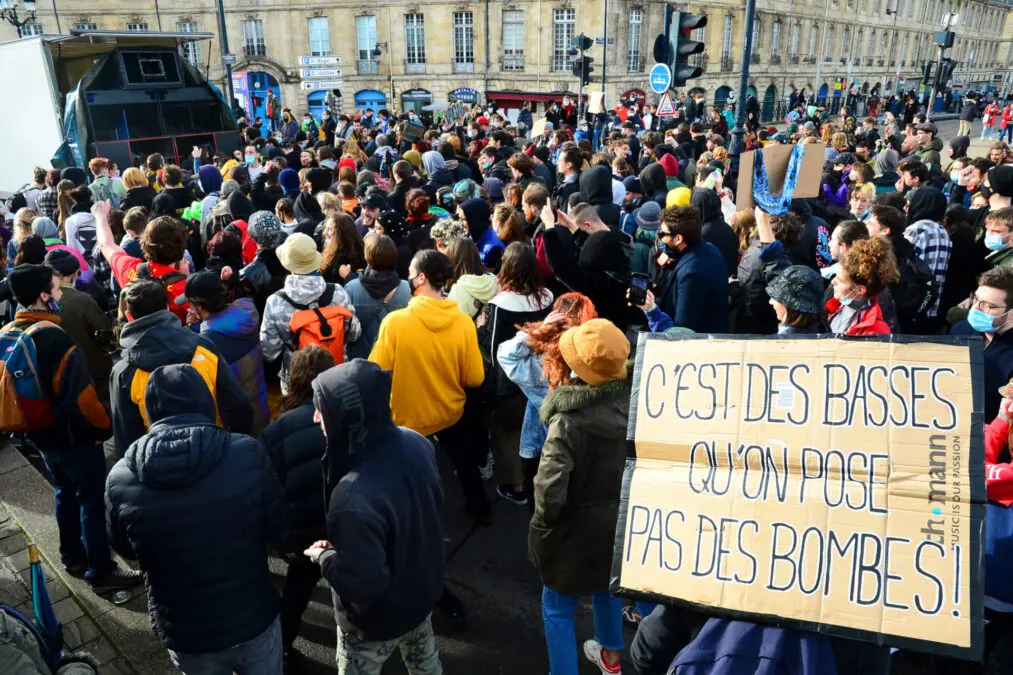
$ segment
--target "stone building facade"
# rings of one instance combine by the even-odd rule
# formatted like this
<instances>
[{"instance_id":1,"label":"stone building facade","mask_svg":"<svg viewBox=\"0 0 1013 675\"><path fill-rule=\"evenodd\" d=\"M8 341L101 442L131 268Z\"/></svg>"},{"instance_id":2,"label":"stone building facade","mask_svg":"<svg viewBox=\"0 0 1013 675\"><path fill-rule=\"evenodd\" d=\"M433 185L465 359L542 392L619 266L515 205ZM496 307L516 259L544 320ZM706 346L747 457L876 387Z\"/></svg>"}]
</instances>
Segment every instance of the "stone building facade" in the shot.
<instances>
[{"instance_id":1,"label":"stone building facade","mask_svg":"<svg viewBox=\"0 0 1013 675\"><path fill-rule=\"evenodd\" d=\"M335 0L325 3L314 0L224 0L229 47L236 59L234 82L243 101L261 111L269 87L295 110L320 108L325 92L319 85L340 81L341 106L346 110L364 106L396 108L446 103L449 99L492 100L509 109L531 99L540 111L546 100L578 92L568 52L573 35L583 33L598 39L590 54L594 59L592 91L601 90L602 59L607 59L606 98L608 105L650 92L647 80L654 40L662 30L665 3L658 0L609 0L606 41L605 0L472 0L415 2ZM1013 61L1007 31L1009 7L996 1L964 0L758 0L750 68L750 87L769 113L781 108L791 89L807 89L831 100L853 85L866 94L918 88L923 62L938 55L930 40L946 12L958 12L957 42L949 54L960 62L953 85L971 90L1010 83ZM142 0L128 4L99 0L41 0L37 30L52 33L79 30L152 30L218 33L215 1L205 0L169 4ZM720 101L738 86L745 29L745 0L675 3L678 10L707 13L709 25L695 36L706 43L706 52L697 58L705 73L690 85L704 88L708 101ZM217 38L187 46L186 56L219 84L225 81ZM319 65L316 73L304 73L300 57L341 57L341 65Z\"/></svg>"}]
</instances>

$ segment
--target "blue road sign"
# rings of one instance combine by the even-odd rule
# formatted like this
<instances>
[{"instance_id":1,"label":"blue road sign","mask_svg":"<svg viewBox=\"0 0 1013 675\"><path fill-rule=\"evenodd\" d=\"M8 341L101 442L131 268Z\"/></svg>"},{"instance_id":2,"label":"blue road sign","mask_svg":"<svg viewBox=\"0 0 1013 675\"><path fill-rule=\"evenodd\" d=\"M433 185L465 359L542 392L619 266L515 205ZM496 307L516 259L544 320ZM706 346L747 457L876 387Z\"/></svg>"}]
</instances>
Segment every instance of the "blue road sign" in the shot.
<instances>
[{"instance_id":1,"label":"blue road sign","mask_svg":"<svg viewBox=\"0 0 1013 675\"><path fill-rule=\"evenodd\" d=\"M656 63L652 68L649 75L650 87L656 93L660 94L666 92L670 88L672 80L672 72L668 65L661 63Z\"/></svg>"}]
</instances>

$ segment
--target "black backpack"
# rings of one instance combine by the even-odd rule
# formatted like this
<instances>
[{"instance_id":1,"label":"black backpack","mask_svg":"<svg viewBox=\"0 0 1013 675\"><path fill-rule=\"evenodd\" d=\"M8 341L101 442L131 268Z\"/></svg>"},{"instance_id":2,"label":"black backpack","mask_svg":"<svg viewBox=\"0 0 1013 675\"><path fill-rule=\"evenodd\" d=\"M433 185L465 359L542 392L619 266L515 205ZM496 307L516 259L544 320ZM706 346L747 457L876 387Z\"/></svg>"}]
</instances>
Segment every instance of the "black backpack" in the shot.
<instances>
[{"instance_id":1,"label":"black backpack","mask_svg":"<svg viewBox=\"0 0 1013 675\"><path fill-rule=\"evenodd\" d=\"M890 287L891 293L897 312L898 321L903 333L917 334L918 323L929 317L928 312L935 304L939 294L939 289L931 268L917 254L897 260L901 279Z\"/></svg>"}]
</instances>

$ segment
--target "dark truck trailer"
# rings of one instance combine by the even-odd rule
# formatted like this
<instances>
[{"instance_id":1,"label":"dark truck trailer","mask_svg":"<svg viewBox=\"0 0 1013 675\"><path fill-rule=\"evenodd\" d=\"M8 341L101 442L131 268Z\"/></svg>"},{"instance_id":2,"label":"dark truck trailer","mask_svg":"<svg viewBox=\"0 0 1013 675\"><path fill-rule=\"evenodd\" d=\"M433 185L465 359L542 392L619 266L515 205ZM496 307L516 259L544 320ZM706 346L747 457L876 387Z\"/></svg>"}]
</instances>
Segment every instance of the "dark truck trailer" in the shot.
<instances>
[{"instance_id":1,"label":"dark truck trailer","mask_svg":"<svg viewBox=\"0 0 1013 675\"><path fill-rule=\"evenodd\" d=\"M141 164L149 153L161 153L168 162L182 164L189 170L192 147L200 146L229 155L240 146L235 118L219 90L181 56L184 43L211 39L211 33L176 33L97 31L72 31L71 35L45 35L0 44L0 89L7 94L9 103L0 109L0 145L8 158L0 167L0 191L12 192L30 180L32 167L85 167L90 159L99 156L114 160L121 170Z\"/></svg>"}]
</instances>

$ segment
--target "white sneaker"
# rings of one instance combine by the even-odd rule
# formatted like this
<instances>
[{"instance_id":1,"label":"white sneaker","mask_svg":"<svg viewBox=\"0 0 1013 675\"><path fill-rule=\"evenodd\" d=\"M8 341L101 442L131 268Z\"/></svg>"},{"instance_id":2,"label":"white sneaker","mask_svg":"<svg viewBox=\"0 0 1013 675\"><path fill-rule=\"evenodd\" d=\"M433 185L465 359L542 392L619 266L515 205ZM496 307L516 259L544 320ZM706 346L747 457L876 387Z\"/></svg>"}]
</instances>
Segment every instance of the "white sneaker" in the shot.
<instances>
[{"instance_id":1,"label":"white sneaker","mask_svg":"<svg viewBox=\"0 0 1013 675\"><path fill-rule=\"evenodd\" d=\"M491 451L488 451L485 465L479 467L480 476L483 481L488 481L492 479L494 474L495 462Z\"/></svg>"},{"instance_id":2,"label":"white sneaker","mask_svg":"<svg viewBox=\"0 0 1013 675\"><path fill-rule=\"evenodd\" d=\"M583 651L586 658L599 668L603 675L621 675L621 661L618 661L614 664L610 665L605 663L602 654L602 646L596 640L593 639L583 642Z\"/></svg>"}]
</instances>

